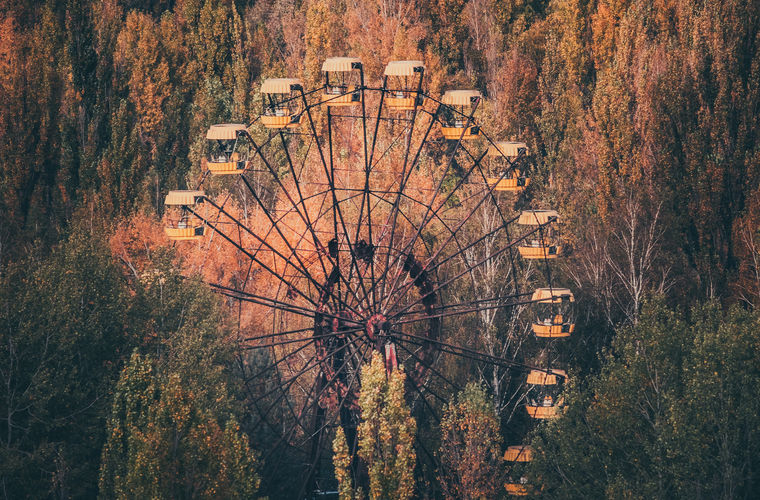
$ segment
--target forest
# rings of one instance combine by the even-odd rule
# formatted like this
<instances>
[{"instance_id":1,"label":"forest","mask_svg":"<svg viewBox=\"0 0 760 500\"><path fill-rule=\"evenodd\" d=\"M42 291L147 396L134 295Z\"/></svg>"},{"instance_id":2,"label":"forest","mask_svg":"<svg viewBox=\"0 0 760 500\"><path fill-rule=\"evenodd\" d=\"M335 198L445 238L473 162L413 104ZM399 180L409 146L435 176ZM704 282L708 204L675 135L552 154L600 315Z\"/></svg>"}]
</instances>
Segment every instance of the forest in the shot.
<instances>
[{"instance_id":1,"label":"forest","mask_svg":"<svg viewBox=\"0 0 760 500\"><path fill-rule=\"evenodd\" d=\"M509 498L754 498L760 483L760 337L760 1L657 0L4 0L0 5L0 403L0 498ZM324 80L330 61L354 82Z\"/></svg>"}]
</instances>

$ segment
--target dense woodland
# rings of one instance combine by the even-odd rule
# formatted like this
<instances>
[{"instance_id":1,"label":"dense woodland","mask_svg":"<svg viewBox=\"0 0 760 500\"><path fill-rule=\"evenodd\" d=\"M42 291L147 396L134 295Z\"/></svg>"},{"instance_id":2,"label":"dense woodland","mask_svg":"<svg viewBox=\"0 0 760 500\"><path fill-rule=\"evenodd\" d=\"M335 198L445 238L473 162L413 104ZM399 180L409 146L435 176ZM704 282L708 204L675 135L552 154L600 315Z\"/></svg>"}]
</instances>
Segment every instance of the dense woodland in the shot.
<instances>
[{"instance_id":1,"label":"dense woodland","mask_svg":"<svg viewBox=\"0 0 760 500\"><path fill-rule=\"evenodd\" d=\"M299 76L312 86L320 81L321 62L330 55L361 57L367 74L376 80L389 59L422 59L426 65L426 89L433 95L452 88L478 88L486 98L478 120L496 137L526 141L533 159L531 202L555 207L564 217L563 236L574 251L558 265L560 280L574 291L579 311L564 416L530 430L536 456L527 475L546 498L752 498L760 482L756 458L760 452L760 339L760 122L760 3L737 0L423 0L307 0L47 1L5 0L0 6L0 328L0 498L257 498L289 498L287 468L277 471L266 465L266 441L249 429L235 340L239 316L201 282L210 275L233 280L223 263L235 248L198 251L172 245L162 234L163 198L170 189L189 188L200 175L206 130L211 123L252 121L261 109L259 89L264 77ZM414 475L415 451L359 450L376 476L371 497L494 498L504 494L503 449L520 435L507 411L476 383L452 396L436 429L417 427L397 394L403 384L367 370L365 385L383 386L382 401L367 398L361 407L401 435L432 433L442 467L433 481ZM343 499L357 495L346 472L346 445L335 439L335 467ZM382 431L366 427L359 440Z\"/></svg>"}]
</instances>

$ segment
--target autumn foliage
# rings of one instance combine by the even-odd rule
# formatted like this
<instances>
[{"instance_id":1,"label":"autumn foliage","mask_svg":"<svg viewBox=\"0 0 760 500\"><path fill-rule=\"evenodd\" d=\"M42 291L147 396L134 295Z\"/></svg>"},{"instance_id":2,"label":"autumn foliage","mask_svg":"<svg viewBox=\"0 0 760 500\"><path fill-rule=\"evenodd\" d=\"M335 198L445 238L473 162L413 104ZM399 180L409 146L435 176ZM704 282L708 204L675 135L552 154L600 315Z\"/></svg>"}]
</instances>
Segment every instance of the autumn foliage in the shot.
<instances>
[{"instance_id":1,"label":"autumn foliage","mask_svg":"<svg viewBox=\"0 0 760 500\"><path fill-rule=\"evenodd\" d=\"M194 362L193 351L206 352L211 337L229 345L271 330L274 321L300 329L311 320L275 317L270 309L200 292L200 281L280 297L294 292L262 269L266 266L293 274L290 243L298 239L305 266L319 281L326 278L317 263L323 244L303 237L308 228L283 197L266 199L273 211L284 213L276 232L244 188L229 179L208 178L203 189L252 232L230 235L242 251L211 229L203 240L172 243L162 228L171 215L162 202L169 189L194 189L203 175L207 126L218 122L255 122L261 110L260 82L269 77L302 77L309 89L319 85L325 57L351 55L362 59L368 85L378 86L385 64L392 59L422 59L426 65L425 90L433 96L454 88L477 88L485 98L475 118L496 139L525 141L531 153L531 188L508 208L553 207L562 214L563 236L574 252L551 272L571 289L583 309L571 344L581 376L602 372L591 388L606 399L591 407L638 399L620 388L629 383L614 356L637 360L635 337L647 296L660 294L663 309L686 310L705 299L754 310L760 301L760 3L756 1L638 0L367 0L307 0L47 1L11 0L0 5L0 320L0 444L0 490L10 497L95 496L101 448L108 441L100 474L103 496L125 491L171 496L184 487L190 496L250 496L255 489L244 420L195 399L182 367L213 370L234 387L240 365L229 352L211 368ZM362 397L368 417L360 430L370 474L369 495L412 495L414 422L402 403L396 374L387 382L371 367ZM441 490L451 496L491 496L498 477L494 463L499 439L486 402L472 391L451 399L442 425ZM709 403L702 393L723 390L701 361L727 349L710 341L709 328L693 328L698 344L684 340L689 366L707 378L684 381L671 396L688 398L687 411L670 401L661 423L698 428L689 417ZM363 155L360 125L336 126L343 147L335 152L339 187L362 182L352 169ZM295 143L308 212L319 212L325 199L315 152ZM656 452L636 456L666 462L676 456L695 477L713 469L651 433ZM442 155L425 157L406 192L412 199L425 197L442 165ZM125 417L125 388L138 374L155 399L133 416ZM631 493L641 483L666 496L648 473L592 484L592 495L603 495L610 484ZM275 177L287 193L297 188L279 148L274 174L255 188L271 194ZM501 414L519 393L491 382L502 432L520 424ZM697 457L724 444L694 438L707 429L673 431ZM185 452L146 458L151 447L165 446L176 428L190 435ZM165 472L214 455L221 462L177 483ZM755 359L756 346L744 338L730 359ZM702 490L727 497L754 484L738 481L719 492L714 483ZM396 148L385 157L385 172L399 173L402 155ZM206 205L200 211L223 229L232 223ZM372 450L368 442L404 434L404 441ZM718 427L731 419L717 410L705 414ZM394 175L379 173L376 181L394 190ZM313 110L318 131L326 129L325 111ZM731 472L749 462L720 457ZM462 326L461 338L481 340L496 330L477 336ZM243 398L233 389L215 395L229 401ZM610 412L633 425L646 425L626 413ZM616 421L598 420L615 439ZM118 472L129 459L140 463L125 475ZM678 491L692 493L687 480L678 477ZM148 470L159 486L140 483ZM564 429L581 442L584 429ZM261 129L252 129L258 141L270 139ZM446 367L457 377L470 367ZM746 436L757 431L747 416ZM438 136L431 149L446 150ZM729 320L748 322L738 311ZM256 252L256 267L244 252ZM478 445L485 434L492 446ZM325 230L326 217L313 226ZM347 214L359 209L347 201ZM740 395L741 384L727 384ZM133 347L142 352L130 362Z\"/></svg>"},{"instance_id":2,"label":"autumn foliage","mask_svg":"<svg viewBox=\"0 0 760 500\"><path fill-rule=\"evenodd\" d=\"M439 478L443 491L447 498L495 498L503 488L505 468L501 456L501 437L498 420L486 393L474 384L470 384L445 409L441 423L441 447L440 451L441 467Z\"/></svg>"},{"instance_id":3,"label":"autumn foliage","mask_svg":"<svg viewBox=\"0 0 760 500\"><path fill-rule=\"evenodd\" d=\"M368 484L364 485L370 499L396 498L403 499L412 498L415 490L414 468L416 457L414 438L416 431L416 421L411 417L404 395L405 374L400 369L386 375L385 364L381 356L375 352L371 361L361 373L362 388L359 399L362 420L358 428L358 454L368 474ZM363 497L362 486L354 484L348 469L351 460L346 458L349 451L344 433L341 429L337 434L333 446L335 452L334 461L342 500L349 500Z\"/></svg>"}]
</instances>

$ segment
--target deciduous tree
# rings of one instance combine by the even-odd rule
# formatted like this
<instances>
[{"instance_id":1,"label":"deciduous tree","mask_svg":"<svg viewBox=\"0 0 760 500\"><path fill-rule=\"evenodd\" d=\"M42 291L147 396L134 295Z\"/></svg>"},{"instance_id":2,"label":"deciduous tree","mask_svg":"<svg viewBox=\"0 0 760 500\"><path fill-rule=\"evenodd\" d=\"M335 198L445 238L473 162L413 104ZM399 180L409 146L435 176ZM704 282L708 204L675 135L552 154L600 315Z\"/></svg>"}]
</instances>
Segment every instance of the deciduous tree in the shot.
<instances>
[{"instance_id":1,"label":"deciduous tree","mask_svg":"<svg viewBox=\"0 0 760 500\"><path fill-rule=\"evenodd\" d=\"M117 376L120 360L132 342L127 333L128 296L123 281L103 242L80 231L76 231L45 259L28 258L5 269L0 280L0 458L0 489L7 497L95 496L99 449L103 443L110 389Z\"/></svg>"},{"instance_id":2,"label":"deciduous tree","mask_svg":"<svg viewBox=\"0 0 760 500\"><path fill-rule=\"evenodd\" d=\"M414 470L416 459L416 453L414 448L416 424L404 399L404 385L406 377L402 369L387 374L384 362L380 354L375 352L369 365L364 366L361 376L361 389L359 397L359 406L361 410L361 423L358 428L358 455L367 467L369 479L369 498L374 499L394 498L403 499L412 498L415 488ZM353 489L350 483L350 474L347 469L351 461L347 456L348 448L343 432L339 432L334 442L336 475L340 481L341 499L361 497L362 493Z\"/></svg>"},{"instance_id":3,"label":"deciduous tree","mask_svg":"<svg viewBox=\"0 0 760 500\"><path fill-rule=\"evenodd\" d=\"M117 385L110 419L108 440L104 448L100 479L100 497L105 498L250 498L254 495L259 483L254 455L234 416L223 414L220 409L208 405L208 396L221 400L229 396L224 385L215 384L206 389L214 394L204 395L195 383L188 383L187 377L174 372L161 373L159 368L154 366L150 358L135 353L122 375Z\"/></svg>"},{"instance_id":4,"label":"deciduous tree","mask_svg":"<svg viewBox=\"0 0 760 500\"><path fill-rule=\"evenodd\" d=\"M498 420L493 407L483 389L475 384L470 384L445 408L441 424L441 446L440 450L441 468L439 478L443 490L448 498L496 498L503 488L504 468L501 456L501 437Z\"/></svg>"},{"instance_id":5,"label":"deciduous tree","mask_svg":"<svg viewBox=\"0 0 760 500\"><path fill-rule=\"evenodd\" d=\"M669 309L660 298L645 305L637 325L621 331L614 341L600 374L592 378L587 386L576 386L570 391L566 413L557 421L541 428L534 443L539 452L534 460L533 481L543 485L543 494L556 498L667 498L751 498L760 478L750 463L760 446L758 404L747 388L756 386L760 377L757 367L760 350L755 333L758 325L758 315L735 308L723 310L716 302L695 306L689 316Z\"/></svg>"}]
</instances>

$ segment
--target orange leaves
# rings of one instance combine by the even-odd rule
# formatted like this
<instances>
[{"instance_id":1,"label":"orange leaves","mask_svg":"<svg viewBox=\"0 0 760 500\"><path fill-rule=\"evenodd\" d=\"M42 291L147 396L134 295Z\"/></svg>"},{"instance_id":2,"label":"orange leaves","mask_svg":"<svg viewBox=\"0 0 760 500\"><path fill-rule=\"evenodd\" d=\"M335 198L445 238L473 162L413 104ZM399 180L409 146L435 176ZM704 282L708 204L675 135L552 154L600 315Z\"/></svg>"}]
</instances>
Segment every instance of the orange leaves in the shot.
<instances>
[{"instance_id":1,"label":"orange leaves","mask_svg":"<svg viewBox=\"0 0 760 500\"><path fill-rule=\"evenodd\" d=\"M135 105L143 131L149 135L155 134L161 126L164 116L162 106L172 90L169 80L169 66L160 52L160 36L155 23L149 16L132 10L127 16L126 25L119 35L114 56L114 61L117 67L122 69L126 74L131 97Z\"/></svg>"},{"instance_id":2,"label":"orange leaves","mask_svg":"<svg viewBox=\"0 0 760 500\"><path fill-rule=\"evenodd\" d=\"M162 227L152 218L144 214L138 213L119 222L109 240L110 249L112 254L127 266L129 270L137 276L147 270L151 259L159 248L167 246L167 241L163 234Z\"/></svg>"},{"instance_id":3,"label":"orange leaves","mask_svg":"<svg viewBox=\"0 0 760 500\"><path fill-rule=\"evenodd\" d=\"M354 8L347 10L346 21L348 29L348 43L351 52L361 59L365 66L365 73L371 75L382 75L384 66L389 60L422 59L417 49L426 33L426 25L417 4L411 1L399 0L384 1L380 0L372 0L357 3Z\"/></svg>"},{"instance_id":4,"label":"orange leaves","mask_svg":"<svg viewBox=\"0 0 760 500\"><path fill-rule=\"evenodd\" d=\"M596 11L592 14L592 35L593 43L591 48L595 63L598 68L602 68L612 63L613 56L616 49L617 29L621 18L624 14L629 4L629 0L606 0L598 3Z\"/></svg>"},{"instance_id":5,"label":"orange leaves","mask_svg":"<svg viewBox=\"0 0 760 500\"><path fill-rule=\"evenodd\" d=\"M15 52L17 42L16 37L16 25L14 17L10 14L0 17L0 88L2 88L3 94L11 90L10 86L11 78L14 73L14 67L17 63Z\"/></svg>"},{"instance_id":6,"label":"orange leaves","mask_svg":"<svg viewBox=\"0 0 760 500\"><path fill-rule=\"evenodd\" d=\"M305 69L305 77L310 87L316 87L322 83L321 64L328 57L346 54L344 17L340 11L340 5L333 0L315 0L310 2L306 15L306 25L305 36L306 46Z\"/></svg>"},{"instance_id":7,"label":"orange leaves","mask_svg":"<svg viewBox=\"0 0 760 500\"><path fill-rule=\"evenodd\" d=\"M264 270L260 264L253 263L249 257L228 242L210 227L206 227L205 236L202 240L172 242L165 236L163 228L169 221L158 221L153 216L137 213L117 223L109 242L111 252L125 267L126 273L140 279L153 270L153 259L169 251L173 252L175 264L184 276L199 276L207 282L244 290L255 294L257 290L272 295L281 283ZM255 254L260 263L282 271L284 263L283 259L275 256L263 243L244 231L239 231L231 220L211 207L202 205L197 209L202 216L248 251ZM232 201L224 203L224 210L250 228L255 234L267 235L267 244L286 255L290 255L282 240L273 232L267 233L263 226L265 218L260 214L247 212ZM242 329L262 323L262 309L255 307L245 307L241 319ZM193 224L202 224L201 220L191 217ZM218 200L224 201L226 194L218 194Z\"/></svg>"},{"instance_id":8,"label":"orange leaves","mask_svg":"<svg viewBox=\"0 0 760 500\"><path fill-rule=\"evenodd\" d=\"M447 498L496 498L502 487L502 480L504 473L501 463L501 437L497 420L491 403L482 389L474 384L469 384L445 409L441 424L441 448L439 454L443 466L439 472L441 484Z\"/></svg>"},{"instance_id":9,"label":"orange leaves","mask_svg":"<svg viewBox=\"0 0 760 500\"><path fill-rule=\"evenodd\" d=\"M533 122L540 111L540 98L538 86L538 69L529 57L516 48L502 54L498 62L498 67L490 73L494 76L488 83L490 95L486 105L489 113L489 118L493 117L493 126L489 129L498 137L517 138L531 145L535 139L535 126Z\"/></svg>"}]
</instances>

